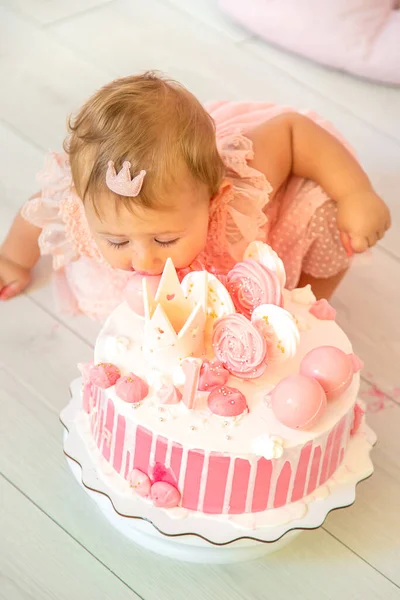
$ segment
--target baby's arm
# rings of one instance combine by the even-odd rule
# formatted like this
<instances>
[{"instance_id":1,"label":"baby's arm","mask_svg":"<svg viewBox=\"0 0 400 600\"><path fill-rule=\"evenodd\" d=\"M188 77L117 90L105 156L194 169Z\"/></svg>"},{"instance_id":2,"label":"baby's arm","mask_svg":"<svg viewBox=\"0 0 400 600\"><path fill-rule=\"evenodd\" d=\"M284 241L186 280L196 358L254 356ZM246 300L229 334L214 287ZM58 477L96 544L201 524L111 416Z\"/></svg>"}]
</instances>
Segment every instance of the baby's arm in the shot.
<instances>
[{"instance_id":1,"label":"baby's arm","mask_svg":"<svg viewBox=\"0 0 400 600\"><path fill-rule=\"evenodd\" d=\"M329 197L337 201L338 205L337 223L340 231L350 236L352 248L357 252L362 252L376 243L390 226L390 213L382 199L375 193L367 176L357 161L345 147L335 137L306 117L297 113L286 113L271 120L254 129L249 136L253 140L255 155L251 165L265 174L272 186L275 193L284 185L291 174L313 180L323 188Z\"/></svg>"},{"instance_id":2,"label":"baby's arm","mask_svg":"<svg viewBox=\"0 0 400 600\"><path fill-rule=\"evenodd\" d=\"M25 220L19 211L3 243L0 247L0 300L6 300L20 293L30 283L30 271L36 263L40 254L38 243L38 239L41 229L34 226Z\"/></svg>"}]
</instances>

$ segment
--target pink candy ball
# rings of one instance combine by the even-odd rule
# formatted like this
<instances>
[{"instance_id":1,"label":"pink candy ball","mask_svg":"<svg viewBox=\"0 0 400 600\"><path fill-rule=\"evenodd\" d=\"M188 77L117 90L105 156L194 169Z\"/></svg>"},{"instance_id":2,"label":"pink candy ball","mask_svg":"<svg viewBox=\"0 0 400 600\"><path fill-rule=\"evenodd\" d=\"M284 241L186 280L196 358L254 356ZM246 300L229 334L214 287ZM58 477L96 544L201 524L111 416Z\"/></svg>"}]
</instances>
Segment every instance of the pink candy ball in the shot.
<instances>
[{"instance_id":1,"label":"pink candy ball","mask_svg":"<svg viewBox=\"0 0 400 600\"><path fill-rule=\"evenodd\" d=\"M144 316L143 291L143 283L142 283L144 276L138 273L133 273L125 289L125 298L131 310L140 316ZM149 290L154 297L157 291L158 285L161 278L161 274L156 276L146 276L146 280L148 285Z\"/></svg>"},{"instance_id":2,"label":"pink candy ball","mask_svg":"<svg viewBox=\"0 0 400 600\"><path fill-rule=\"evenodd\" d=\"M247 409L247 405L245 397L238 389L226 386L221 386L223 387L215 388L210 392L208 399L208 404L210 411L219 416L232 417L240 415Z\"/></svg>"},{"instance_id":3,"label":"pink candy ball","mask_svg":"<svg viewBox=\"0 0 400 600\"><path fill-rule=\"evenodd\" d=\"M294 375L285 378L275 387L271 394L271 407L277 420L288 427L295 429L308 429L312 427L322 415L326 407L326 395L320 384L315 380L303 375Z\"/></svg>"},{"instance_id":4,"label":"pink candy ball","mask_svg":"<svg viewBox=\"0 0 400 600\"><path fill-rule=\"evenodd\" d=\"M153 484L151 488L151 498L153 503L156 507L165 508L173 508L179 505L181 495L177 488L169 483L162 481L158 481Z\"/></svg>"},{"instance_id":5,"label":"pink candy ball","mask_svg":"<svg viewBox=\"0 0 400 600\"><path fill-rule=\"evenodd\" d=\"M331 346L321 346L310 351L303 359L300 366L300 373L308 377L313 378L318 381L324 390L328 400L334 399L346 391L351 384L354 372L353 361L351 357L338 348Z\"/></svg>"}]
</instances>

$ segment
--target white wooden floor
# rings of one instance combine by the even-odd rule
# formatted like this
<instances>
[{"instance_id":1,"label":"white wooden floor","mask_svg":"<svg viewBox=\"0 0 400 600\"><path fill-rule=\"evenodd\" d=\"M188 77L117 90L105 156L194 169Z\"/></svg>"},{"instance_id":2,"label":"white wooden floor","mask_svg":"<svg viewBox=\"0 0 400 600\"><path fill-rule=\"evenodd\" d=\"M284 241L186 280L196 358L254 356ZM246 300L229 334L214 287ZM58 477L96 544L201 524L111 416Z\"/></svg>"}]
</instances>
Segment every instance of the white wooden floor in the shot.
<instances>
[{"instance_id":1,"label":"white wooden floor","mask_svg":"<svg viewBox=\"0 0 400 600\"><path fill-rule=\"evenodd\" d=\"M191 600L384 599L400 598L400 317L400 90L381 87L327 70L264 44L232 24L218 10L215 0L0 0L0 239L18 207L35 189L34 174L41 166L45 150L61 147L67 117L94 89L115 77L151 68L162 69L189 86L202 99L267 99L300 108L313 108L330 118L353 144L377 188L391 206L394 224L389 234L369 259L359 260L339 290L334 300L340 323L353 341L356 351L365 361L363 392L370 408L369 422L380 438L372 456L377 470L372 478L360 485L355 506L332 513L319 530L302 534L291 546L270 558L231 567L178 565L133 546L111 528L71 476L62 453L62 429L57 416L68 399L68 383L77 375L76 362L90 359L97 326L84 318L62 318L54 312L47 276L48 264L40 264L35 284L27 294L0 306L0 599L15 600L141 598L147 600Z\"/></svg>"}]
</instances>

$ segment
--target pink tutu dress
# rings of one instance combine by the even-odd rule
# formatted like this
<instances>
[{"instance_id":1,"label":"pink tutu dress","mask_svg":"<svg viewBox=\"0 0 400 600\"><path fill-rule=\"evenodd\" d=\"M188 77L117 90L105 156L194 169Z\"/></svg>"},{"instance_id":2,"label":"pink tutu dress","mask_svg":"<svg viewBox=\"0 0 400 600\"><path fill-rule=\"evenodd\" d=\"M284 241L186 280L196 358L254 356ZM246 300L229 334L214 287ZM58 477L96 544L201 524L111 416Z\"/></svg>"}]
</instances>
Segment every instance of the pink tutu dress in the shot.
<instances>
[{"instance_id":1,"label":"pink tutu dress","mask_svg":"<svg viewBox=\"0 0 400 600\"><path fill-rule=\"evenodd\" d=\"M226 176L232 184L232 189L219 203L211 204L208 243L197 259L205 269L224 274L237 262L241 260L248 244L255 240L266 242L273 247L285 264L288 288L295 287L302 271L319 278L329 277L348 267L348 259L340 241L336 223L336 205L315 182L292 176L286 186L270 202L271 186L264 175L247 164L253 157L252 143L245 134L267 120L293 109L260 102L216 102L206 106L216 124L217 145L226 169ZM51 255L53 259L56 299L61 311L72 313L82 312L93 318L103 319L122 301L126 285L133 272L114 269L103 258L90 232L81 200L74 190L68 158L65 153L51 153L46 156L45 167L38 176L42 194L29 200L22 209L23 217L43 230L38 240L42 255ZM343 141L340 135L331 124L310 112L305 114Z\"/></svg>"}]
</instances>

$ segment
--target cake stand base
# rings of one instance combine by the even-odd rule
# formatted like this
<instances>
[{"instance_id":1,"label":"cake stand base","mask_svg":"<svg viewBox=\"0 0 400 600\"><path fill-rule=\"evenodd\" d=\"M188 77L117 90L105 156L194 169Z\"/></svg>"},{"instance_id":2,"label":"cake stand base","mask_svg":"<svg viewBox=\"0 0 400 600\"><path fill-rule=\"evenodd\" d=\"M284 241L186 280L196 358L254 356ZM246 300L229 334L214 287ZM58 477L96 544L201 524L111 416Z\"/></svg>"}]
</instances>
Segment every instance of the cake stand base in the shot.
<instances>
[{"instance_id":1,"label":"cake stand base","mask_svg":"<svg viewBox=\"0 0 400 600\"><path fill-rule=\"evenodd\" d=\"M239 523L223 515L206 515L187 510L183 518L177 518L173 510L158 509L150 502L135 495L128 487L124 492L115 487L113 478L116 473L101 456L84 426L86 417L81 408L80 379L71 384L71 400L62 412L60 417L64 427L64 451L73 474L88 495L92 498L108 521L122 534L140 546L157 553L177 560L200 563L230 563L247 561L278 551L298 536L303 530L319 528L331 510L351 505L354 501L357 484L371 475L374 470L369 456L376 439L375 434L363 423L350 441L343 462L329 481L309 496L285 507L254 514L257 521L253 521L253 515L243 515Z\"/></svg>"},{"instance_id":2,"label":"cake stand base","mask_svg":"<svg viewBox=\"0 0 400 600\"><path fill-rule=\"evenodd\" d=\"M196 536L167 537L155 529L152 524L144 520L125 517L116 513L107 497L89 489L84 486L81 479L81 470L78 464L72 460L67 458L70 467L78 482L99 507L104 516L115 529L139 546L156 553L176 560L195 563L206 563L223 564L248 561L277 551L284 547L300 534L302 530L294 530L290 531L280 539L274 542L267 543L246 539L241 539L228 545L216 546L205 540Z\"/></svg>"}]
</instances>

